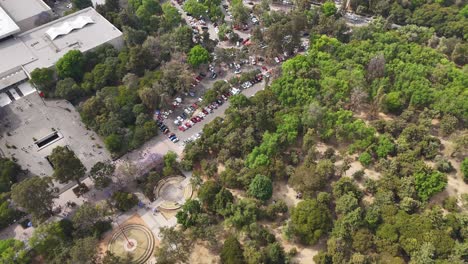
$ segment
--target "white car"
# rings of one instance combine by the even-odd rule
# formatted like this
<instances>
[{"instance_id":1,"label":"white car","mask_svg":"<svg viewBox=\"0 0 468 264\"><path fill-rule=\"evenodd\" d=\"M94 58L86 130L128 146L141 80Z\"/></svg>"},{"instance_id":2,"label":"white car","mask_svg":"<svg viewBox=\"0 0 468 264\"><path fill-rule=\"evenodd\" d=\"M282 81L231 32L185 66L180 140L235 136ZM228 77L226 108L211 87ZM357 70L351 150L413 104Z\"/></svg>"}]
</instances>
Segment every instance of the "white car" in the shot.
<instances>
[{"instance_id":1,"label":"white car","mask_svg":"<svg viewBox=\"0 0 468 264\"><path fill-rule=\"evenodd\" d=\"M280 61L278 57L275 57L274 59L276 63L280 63Z\"/></svg>"},{"instance_id":2,"label":"white car","mask_svg":"<svg viewBox=\"0 0 468 264\"><path fill-rule=\"evenodd\" d=\"M65 6L70 9L73 7L72 3L70 3Z\"/></svg>"},{"instance_id":3,"label":"white car","mask_svg":"<svg viewBox=\"0 0 468 264\"><path fill-rule=\"evenodd\" d=\"M232 88L231 91L232 94L235 95L240 93L240 90L236 88Z\"/></svg>"}]
</instances>

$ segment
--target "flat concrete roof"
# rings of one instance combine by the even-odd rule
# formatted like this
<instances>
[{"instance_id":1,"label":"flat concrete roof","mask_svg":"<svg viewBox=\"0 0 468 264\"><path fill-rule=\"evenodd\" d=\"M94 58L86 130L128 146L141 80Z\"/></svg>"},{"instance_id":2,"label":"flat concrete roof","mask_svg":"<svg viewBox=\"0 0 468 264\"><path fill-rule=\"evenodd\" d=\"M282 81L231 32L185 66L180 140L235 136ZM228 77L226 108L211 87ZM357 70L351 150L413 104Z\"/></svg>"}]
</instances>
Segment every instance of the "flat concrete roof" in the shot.
<instances>
[{"instance_id":1,"label":"flat concrete roof","mask_svg":"<svg viewBox=\"0 0 468 264\"><path fill-rule=\"evenodd\" d=\"M9 15L16 22L24 20L38 15L43 12L48 12L52 9L41 0L0 0L0 5Z\"/></svg>"},{"instance_id":2,"label":"flat concrete roof","mask_svg":"<svg viewBox=\"0 0 468 264\"><path fill-rule=\"evenodd\" d=\"M0 150L6 157L15 157L20 166L39 176L48 176L52 175L53 171L46 158L56 146L67 146L74 151L89 171L94 164L99 161L110 160L110 155L104 147L103 141L95 132L87 130L74 106L65 100L47 100L43 102L38 93L32 93L23 97L22 99L0 108ZM35 144L35 140L39 140L53 133L54 131L58 131L62 137L58 140L41 148ZM8 99L0 94L0 102L4 103L8 103Z\"/></svg>"},{"instance_id":3,"label":"flat concrete roof","mask_svg":"<svg viewBox=\"0 0 468 264\"><path fill-rule=\"evenodd\" d=\"M75 49L85 52L122 36L122 32L120 31L91 7L76 12L67 16L43 25L18 35L18 37L24 43L37 59L23 66L29 73L37 68L50 67L54 65L56 61L69 51ZM94 23L88 24L82 28L79 28L68 33L60 36L52 40L47 36L46 32L53 27L59 27L66 23L70 23L80 16L88 17L92 19Z\"/></svg>"},{"instance_id":4,"label":"flat concrete roof","mask_svg":"<svg viewBox=\"0 0 468 264\"><path fill-rule=\"evenodd\" d=\"M4 9L0 7L0 39L11 35L20 31L19 27L15 22L7 13Z\"/></svg>"},{"instance_id":5,"label":"flat concrete roof","mask_svg":"<svg viewBox=\"0 0 468 264\"><path fill-rule=\"evenodd\" d=\"M20 69L22 65L29 63L37 59L37 57L27 48L23 42L18 39L14 38L10 38L2 41L0 41L0 56L1 60L0 67L0 80L7 75L9 75L16 71Z\"/></svg>"},{"instance_id":6,"label":"flat concrete roof","mask_svg":"<svg viewBox=\"0 0 468 264\"><path fill-rule=\"evenodd\" d=\"M122 37L122 33L103 17L92 8L90 7L22 33L14 37L0 40L0 90L23 79L36 68L47 68L51 67L65 54L69 51L75 49L84 52L95 48L103 44ZM79 17L92 19L92 23L87 24L80 28L73 28L65 27L72 30L61 31L62 34L53 39L45 32L55 29L63 29L65 25L73 25Z\"/></svg>"}]
</instances>

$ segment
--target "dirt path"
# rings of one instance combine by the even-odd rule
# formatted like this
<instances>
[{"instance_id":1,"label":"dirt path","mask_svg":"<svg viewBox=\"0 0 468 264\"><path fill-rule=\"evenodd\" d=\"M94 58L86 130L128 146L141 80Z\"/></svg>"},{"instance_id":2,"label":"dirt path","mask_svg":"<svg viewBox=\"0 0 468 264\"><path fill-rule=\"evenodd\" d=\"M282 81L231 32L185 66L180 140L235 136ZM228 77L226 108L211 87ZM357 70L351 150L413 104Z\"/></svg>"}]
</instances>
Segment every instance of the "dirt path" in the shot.
<instances>
[{"instance_id":1,"label":"dirt path","mask_svg":"<svg viewBox=\"0 0 468 264\"><path fill-rule=\"evenodd\" d=\"M453 196L457 197L458 201L458 205L462 208L462 203L460 198L462 193L468 193L468 185L463 179L461 168L461 162L456 159L452 158L450 155L453 149L453 143L444 139L439 137L444 148L442 152L444 156L448 159L454 168L455 171L447 174L447 180L448 178L447 186L444 191L434 196L430 201L430 203L435 204L441 204L444 199L449 196Z\"/></svg>"},{"instance_id":2,"label":"dirt path","mask_svg":"<svg viewBox=\"0 0 468 264\"><path fill-rule=\"evenodd\" d=\"M283 245L285 252L289 252L292 248L296 248L298 253L293 259L296 263L301 264L309 264L316 263L313 261L313 257L318 254L320 250L324 249L325 247L324 243L319 243L314 246L305 247L296 243L288 241L283 237L282 232L283 226L280 226L276 228L270 228L270 229L276 237L277 241Z\"/></svg>"},{"instance_id":3,"label":"dirt path","mask_svg":"<svg viewBox=\"0 0 468 264\"><path fill-rule=\"evenodd\" d=\"M192 250L192 252L189 258L189 263L198 264L211 264L220 263L220 259L219 256L217 256L211 253L209 249L203 244L199 242L197 242L194 246Z\"/></svg>"},{"instance_id":4,"label":"dirt path","mask_svg":"<svg viewBox=\"0 0 468 264\"><path fill-rule=\"evenodd\" d=\"M288 207L292 207L296 205L298 205L296 204L302 200L296 198L297 192L290 187L285 181L275 181L274 184L273 195L273 199L278 200L284 200Z\"/></svg>"}]
</instances>

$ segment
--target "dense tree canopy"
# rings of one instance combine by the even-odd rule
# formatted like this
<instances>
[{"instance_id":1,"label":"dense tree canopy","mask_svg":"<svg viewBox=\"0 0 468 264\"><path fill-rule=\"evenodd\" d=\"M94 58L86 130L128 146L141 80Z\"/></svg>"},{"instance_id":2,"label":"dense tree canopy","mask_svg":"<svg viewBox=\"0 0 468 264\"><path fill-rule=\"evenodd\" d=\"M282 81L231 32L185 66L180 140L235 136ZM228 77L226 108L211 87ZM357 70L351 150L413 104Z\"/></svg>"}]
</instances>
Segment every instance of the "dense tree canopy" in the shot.
<instances>
[{"instance_id":1,"label":"dense tree canopy","mask_svg":"<svg viewBox=\"0 0 468 264\"><path fill-rule=\"evenodd\" d=\"M80 180L85 176L86 169L82 163L72 150L66 147L57 146L59 147L54 148L49 158L54 168L54 172L53 177L61 183L67 183L73 180L80 184Z\"/></svg>"}]
</instances>

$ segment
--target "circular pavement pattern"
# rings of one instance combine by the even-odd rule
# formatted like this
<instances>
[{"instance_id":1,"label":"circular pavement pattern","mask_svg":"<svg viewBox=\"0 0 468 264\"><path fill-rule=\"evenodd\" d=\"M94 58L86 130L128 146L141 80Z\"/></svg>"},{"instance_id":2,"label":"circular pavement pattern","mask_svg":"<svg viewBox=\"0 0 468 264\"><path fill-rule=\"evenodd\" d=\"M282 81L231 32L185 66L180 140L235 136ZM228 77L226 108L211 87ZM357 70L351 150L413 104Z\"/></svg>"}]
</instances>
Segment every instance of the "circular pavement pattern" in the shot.
<instances>
[{"instance_id":1,"label":"circular pavement pattern","mask_svg":"<svg viewBox=\"0 0 468 264\"><path fill-rule=\"evenodd\" d=\"M151 231L146 227L142 225L136 224L129 224L116 231L109 242L108 246L108 250L118 257L125 258L129 253L132 257L132 263L138 264L142 264L146 262L152 255L154 250L155 244L155 240L153 235ZM127 238L126 240L125 236L132 242L133 246L128 245Z\"/></svg>"},{"instance_id":2,"label":"circular pavement pattern","mask_svg":"<svg viewBox=\"0 0 468 264\"><path fill-rule=\"evenodd\" d=\"M157 198L162 198L164 201L160 204L160 208L168 210L172 210L180 208L184 202L192 196L192 185L188 182L184 182L185 177L181 176L174 176L161 180L156 187L154 192Z\"/></svg>"}]
</instances>

